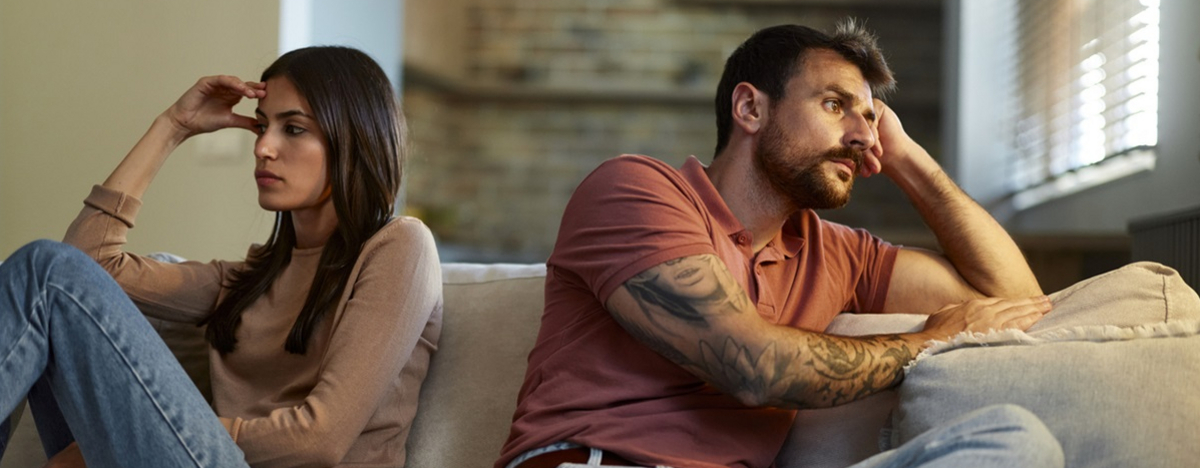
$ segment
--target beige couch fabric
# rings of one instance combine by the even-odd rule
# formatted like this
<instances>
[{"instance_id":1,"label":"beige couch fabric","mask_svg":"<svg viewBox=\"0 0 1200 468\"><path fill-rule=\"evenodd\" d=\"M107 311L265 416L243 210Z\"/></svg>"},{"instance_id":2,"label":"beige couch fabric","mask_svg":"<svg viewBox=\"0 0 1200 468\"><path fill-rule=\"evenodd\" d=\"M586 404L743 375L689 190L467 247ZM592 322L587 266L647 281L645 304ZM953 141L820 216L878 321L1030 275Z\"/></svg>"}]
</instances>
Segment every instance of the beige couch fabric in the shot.
<instances>
[{"instance_id":1,"label":"beige couch fabric","mask_svg":"<svg viewBox=\"0 0 1200 468\"><path fill-rule=\"evenodd\" d=\"M544 265L466 264L443 264L445 310L443 336L421 394L421 402L408 445L410 467L491 467L507 435L529 351L534 343L543 307ZM1200 304L1200 298L1169 269L1156 264L1138 264L1082 282L1052 296L1056 304L1055 312L1042 321L1041 331L1095 323L1140 324L1192 318L1188 304ZM780 468L805 467L844 467L877 452L878 434L896 403L896 392L889 392L837 408L801 412L776 462ZM923 325L924 315L843 315L836 318L827 331L841 336L915 331ZM207 352L198 328L159 323L158 328L192 376L205 383ZM38 466L44 460L29 417L25 414L0 468ZM1083 306L1084 297L1111 306L1102 310ZM939 378L927 394L937 402L943 383ZM1034 388L1057 388L1057 381L1039 382ZM1131 305L1152 302L1160 304L1159 308L1136 308ZM1023 373L1043 368L1025 366Z\"/></svg>"},{"instance_id":2,"label":"beige couch fabric","mask_svg":"<svg viewBox=\"0 0 1200 468\"><path fill-rule=\"evenodd\" d=\"M544 302L543 290L545 270L541 265L501 265L488 267L464 264L444 264L443 268L444 320L442 337L422 390L418 413L408 443L408 468L488 467L495 461L507 436L519 389L524 377L527 356L535 341Z\"/></svg>"},{"instance_id":3,"label":"beige couch fabric","mask_svg":"<svg viewBox=\"0 0 1200 468\"><path fill-rule=\"evenodd\" d=\"M977 335L965 334L926 350L908 370L894 420L893 445L900 445L941 422L987 405L1005 403L1020 405L1040 417L1062 444L1068 467L1169 467L1196 466L1200 461L1200 397L1195 388L1200 379L1200 299L1174 270L1154 263L1137 263L1079 283L1052 296L1056 309L1027 333L1009 330Z\"/></svg>"}]
</instances>

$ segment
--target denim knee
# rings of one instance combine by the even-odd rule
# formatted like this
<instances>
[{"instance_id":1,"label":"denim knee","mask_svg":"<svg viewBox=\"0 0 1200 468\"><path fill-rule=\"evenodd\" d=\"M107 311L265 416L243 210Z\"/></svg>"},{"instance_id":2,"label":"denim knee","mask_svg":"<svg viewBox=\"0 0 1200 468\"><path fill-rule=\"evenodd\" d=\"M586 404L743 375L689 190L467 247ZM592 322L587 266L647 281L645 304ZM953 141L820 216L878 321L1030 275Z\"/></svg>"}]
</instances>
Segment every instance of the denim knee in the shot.
<instances>
[{"instance_id":1,"label":"denim knee","mask_svg":"<svg viewBox=\"0 0 1200 468\"><path fill-rule=\"evenodd\" d=\"M1031 412L1022 407L1011 404L999 404L982 409L986 418L995 422L996 428L1006 431L1011 437L1009 443L1011 450L1019 459L1014 461L1014 466L1060 468L1065 465L1065 458L1060 443L1040 419Z\"/></svg>"},{"instance_id":2,"label":"denim knee","mask_svg":"<svg viewBox=\"0 0 1200 468\"><path fill-rule=\"evenodd\" d=\"M92 262L92 259L71 245L47 239L40 239L29 243L14 252L8 259L4 260L4 265L13 268L21 268L34 269L63 261L70 262Z\"/></svg>"},{"instance_id":3,"label":"denim knee","mask_svg":"<svg viewBox=\"0 0 1200 468\"><path fill-rule=\"evenodd\" d=\"M13 261L24 260L28 257L36 262L49 260L64 255L83 254L79 250L72 246L64 243L47 239L40 239L31 242L23 246L11 255L7 261Z\"/></svg>"}]
</instances>

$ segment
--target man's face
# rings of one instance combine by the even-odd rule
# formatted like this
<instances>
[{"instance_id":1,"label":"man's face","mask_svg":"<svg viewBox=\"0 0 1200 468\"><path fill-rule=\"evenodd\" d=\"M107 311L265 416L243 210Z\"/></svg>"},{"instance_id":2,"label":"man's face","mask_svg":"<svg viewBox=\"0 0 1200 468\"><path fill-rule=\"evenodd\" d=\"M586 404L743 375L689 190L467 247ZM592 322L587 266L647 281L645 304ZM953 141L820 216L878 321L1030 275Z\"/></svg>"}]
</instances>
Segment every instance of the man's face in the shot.
<instances>
[{"instance_id":1,"label":"man's face","mask_svg":"<svg viewBox=\"0 0 1200 468\"><path fill-rule=\"evenodd\" d=\"M808 52L803 61L804 69L789 81L784 97L769 108L768 118L760 133L754 156L756 164L773 188L788 198L796 208L826 209L844 206L849 200L854 179L866 150L873 146L875 139L873 128L875 118L869 85L858 68L833 51L818 49Z\"/></svg>"}]
</instances>

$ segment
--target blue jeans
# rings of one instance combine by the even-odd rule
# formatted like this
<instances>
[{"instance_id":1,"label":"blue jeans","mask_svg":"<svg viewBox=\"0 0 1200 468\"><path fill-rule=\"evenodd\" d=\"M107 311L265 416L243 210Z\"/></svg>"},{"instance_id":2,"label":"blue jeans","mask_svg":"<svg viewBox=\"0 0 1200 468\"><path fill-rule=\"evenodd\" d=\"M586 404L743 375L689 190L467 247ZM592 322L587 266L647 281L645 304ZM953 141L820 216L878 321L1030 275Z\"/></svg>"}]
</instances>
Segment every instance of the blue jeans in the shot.
<instances>
[{"instance_id":1,"label":"blue jeans","mask_svg":"<svg viewBox=\"0 0 1200 468\"><path fill-rule=\"evenodd\" d=\"M995 405L980 409L934 428L897 448L883 452L853 466L852 468L890 468L913 467L930 468L993 467L1060 468L1065 464L1064 454L1058 441L1035 415L1016 405Z\"/></svg>"},{"instance_id":2,"label":"blue jeans","mask_svg":"<svg viewBox=\"0 0 1200 468\"><path fill-rule=\"evenodd\" d=\"M1057 440L1036 416L1024 409L1013 405L996 405L980 409L931 430L895 449L882 452L849 468L1062 468L1065 463L1064 454ZM558 468L586 468L590 466L603 466L596 463L581 464L567 463ZM536 449L527 453L538 454ZM513 461L523 461L523 456ZM552 450L557 446L548 446Z\"/></svg>"},{"instance_id":3,"label":"blue jeans","mask_svg":"<svg viewBox=\"0 0 1200 468\"><path fill-rule=\"evenodd\" d=\"M76 440L89 467L213 467L246 466L244 456L161 339L114 280L90 258L71 246L49 241L37 241L18 250L0 266L0 414L7 415L27 396L48 458ZM8 433L0 433L0 447L6 445Z\"/></svg>"},{"instance_id":4,"label":"blue jeans","mask_svg":"<svg viewBox=\"0 0 1200 468\"><path fill-rule=\"evenodd\" d=\"M1063 468L1065 462L1064 455L1057 440L1036 416L1024 409L1013 405L996 405L980 409L931 430L895 449L886 451L854 465L851 468ZM580 446L573 443L559 443L526 452L516 458L507 466L511 468L532 457L546 452ZM593 449L593 463L563 463L557 468L583 468L598 466L600 457L597 449Z\"/></svg>"}]
</instances>

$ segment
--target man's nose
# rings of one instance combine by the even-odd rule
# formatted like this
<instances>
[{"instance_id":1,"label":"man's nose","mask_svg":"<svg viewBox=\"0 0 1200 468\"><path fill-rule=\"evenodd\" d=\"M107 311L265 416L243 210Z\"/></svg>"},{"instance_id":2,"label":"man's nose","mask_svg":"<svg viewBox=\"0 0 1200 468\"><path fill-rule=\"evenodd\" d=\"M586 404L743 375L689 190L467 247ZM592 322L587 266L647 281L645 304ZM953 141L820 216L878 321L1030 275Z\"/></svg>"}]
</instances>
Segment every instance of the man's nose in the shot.
<instances>
[{"instance_id":1,"label":"man's nose","mask_svg":"<svg viewBox=\"0 0 1200 468\"><path fill-rule=\"evenodd\" d=\"M859 113L855 113L851 116L847 116L846 121L847 128L843 137L843 144L860 151L864 151L874 146L876 137L875 133L870 121L867 120L865 116Z\"/></svg>"}]
</instances>

